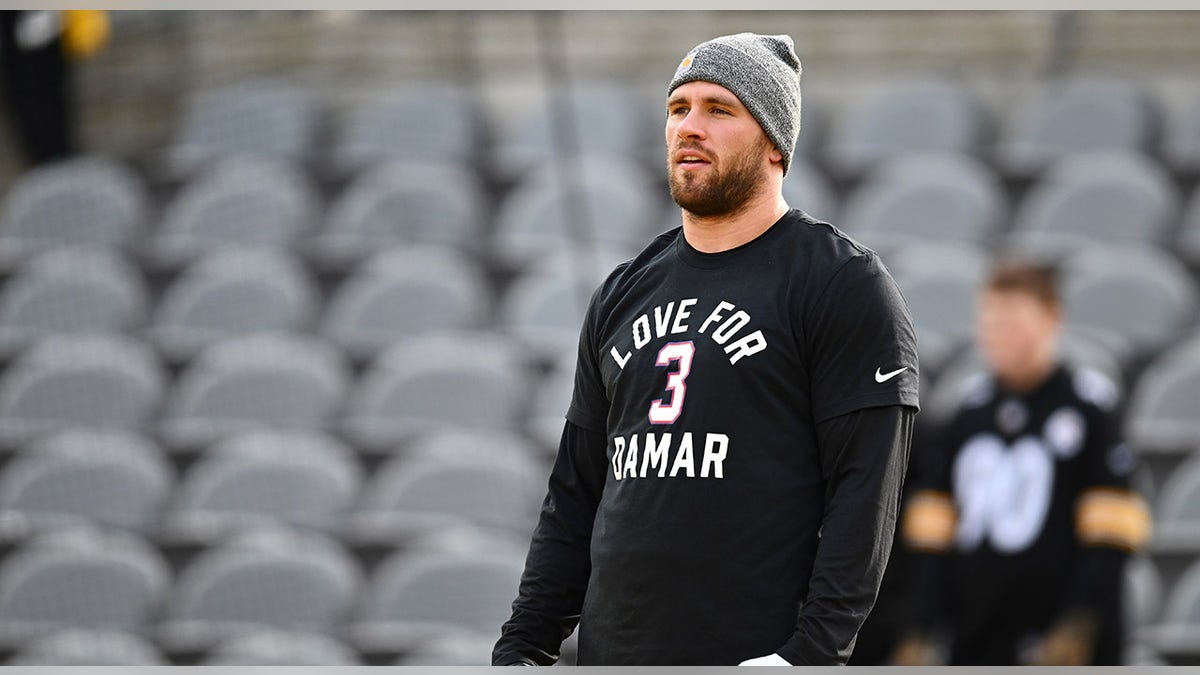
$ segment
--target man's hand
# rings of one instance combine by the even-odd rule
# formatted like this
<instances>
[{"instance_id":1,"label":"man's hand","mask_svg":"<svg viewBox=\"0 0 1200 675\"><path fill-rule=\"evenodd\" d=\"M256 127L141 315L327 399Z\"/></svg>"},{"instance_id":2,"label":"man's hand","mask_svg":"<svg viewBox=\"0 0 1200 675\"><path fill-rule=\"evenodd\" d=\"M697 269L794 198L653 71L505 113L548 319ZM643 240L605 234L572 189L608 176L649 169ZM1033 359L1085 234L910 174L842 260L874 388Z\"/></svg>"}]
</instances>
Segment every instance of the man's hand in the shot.
<instances>
[{"instance_id":1,"label":"man's hand","mask_svg":"<svg viewBox=\"0 0 1200 675\"><path fill-rule=\"evenodd\" d=\"M746 660L738 664L740 666L792 666L790 663L777 654L772 654Z\"/></svg>"},{"instance_id":2,"label":"man's hand","mask_svg":"<svg viewBox=\"0 0 1200 675\"><path fill-rule=\"evenodd\" d=\"M1096 630L1096 621L1087 615L1072 615L1063 618L1053 625L1040 642L1033 649L1030 656L1030 664L1040 666L1071 666L1088 665L1092 659Z\"/></svg>"},{"instance_id":3,"label":"man's hand","mask_svg":"<svg viewBox=\"0 0 1200 675\"><path fill-rule=\"evenodd\" d=\"M903 638L894 649L891 659L891 664L899 666L926 666L939 665L939 660L933 645L929 640L919 635L912 634Z\"/></svg>"}]
</instances>

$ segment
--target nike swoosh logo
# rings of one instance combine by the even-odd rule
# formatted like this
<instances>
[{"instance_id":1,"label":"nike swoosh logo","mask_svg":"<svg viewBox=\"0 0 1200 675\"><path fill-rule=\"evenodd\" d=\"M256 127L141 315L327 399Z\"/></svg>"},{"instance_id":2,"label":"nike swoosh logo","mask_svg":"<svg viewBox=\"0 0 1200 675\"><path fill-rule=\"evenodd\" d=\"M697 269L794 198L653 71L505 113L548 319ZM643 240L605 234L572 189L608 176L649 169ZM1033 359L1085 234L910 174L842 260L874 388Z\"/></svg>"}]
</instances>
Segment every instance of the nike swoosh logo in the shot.
<instances>
[{"instance_id":1,"label":"nike swoosh logo","mask_svg":"<svg viewBox=\"0 0 1200 675\"><path fill-rule=\"evenodd\" d=\"M897 370L884 374L881 371L878 367L875 374L875 379L877 383L884 383L898 375L907 369L907 365Z\"/></svg>"}]
</instances>

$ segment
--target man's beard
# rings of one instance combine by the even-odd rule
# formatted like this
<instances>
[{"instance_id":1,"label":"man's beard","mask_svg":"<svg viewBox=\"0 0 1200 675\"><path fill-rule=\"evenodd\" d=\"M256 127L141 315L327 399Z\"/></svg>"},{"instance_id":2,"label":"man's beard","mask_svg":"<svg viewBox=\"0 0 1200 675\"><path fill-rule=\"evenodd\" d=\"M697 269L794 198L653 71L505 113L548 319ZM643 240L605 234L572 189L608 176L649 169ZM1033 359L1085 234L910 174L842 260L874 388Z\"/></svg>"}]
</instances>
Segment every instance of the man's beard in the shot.
<instances>
[{"instance_id":1,"label":"man's beard","mask_svg":"<svg viewBox=\"0 0 1200 675\"><path fill-rule=\"evenodd\" d=\"M727 216L741 212L763 186L762 171L755 163L762 149L757 146L731 159L726 170L717 170L715 166L710 164L707 179L685 171L681 177L669 160L669 174L670 192L673 199L681 208L697 217L708 217Z\"/></svg>"}]
</instances>

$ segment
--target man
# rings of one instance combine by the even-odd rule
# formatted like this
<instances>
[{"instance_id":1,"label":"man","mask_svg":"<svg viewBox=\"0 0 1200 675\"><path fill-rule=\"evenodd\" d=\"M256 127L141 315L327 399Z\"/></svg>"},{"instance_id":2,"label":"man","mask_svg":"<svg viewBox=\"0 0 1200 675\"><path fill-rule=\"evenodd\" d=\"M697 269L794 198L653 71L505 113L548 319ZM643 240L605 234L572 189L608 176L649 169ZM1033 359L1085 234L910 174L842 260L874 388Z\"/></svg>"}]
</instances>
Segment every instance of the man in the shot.
<instances>
[{"instance_id":1,"label":"man","mask_svg":"<svg viewBox=\"0 0 1200 675\"><path fill-rule=\"evenodd\" d=\"M1142 499L1128 488L1135 457L1120 437L1117 387L1097 372L1065 366L1056 355L1062 315L1052 270L1020 263L999 263L992 271L979 300L977 339L992 373L969 386L963 404L929 454L922 453L913 497L906 503L901 537L912 552L913 584L910 592L916 607L916 629L897 651L896 662L913 665L936 661L930 648L934 630L951 630L949 662L958 665L1119 665L1123 643L1120 607L1124 559L1148 538L1149 519Z\"/></svg>"},{"instance_id":2,"label":"man","mask_svg":"<svg viewBox=\"0 0 1200 675\"><path fill-rule=\"evenodd\" d=\"M799 63L790 37L737 34L704 42L685 56L668 88L666 135L670 192L682 209L682 224L615 269L593 296L581 333L575 388L559 450L512 613L493 652L493 664L554 664L563 639L579 626L578 664L844 664L875 598L891 542L917 402L918 376L913 330L904 300L878 257L831 226L788 207L780 190L794 150L800 119Z\"/></svg>"}]
</instances>

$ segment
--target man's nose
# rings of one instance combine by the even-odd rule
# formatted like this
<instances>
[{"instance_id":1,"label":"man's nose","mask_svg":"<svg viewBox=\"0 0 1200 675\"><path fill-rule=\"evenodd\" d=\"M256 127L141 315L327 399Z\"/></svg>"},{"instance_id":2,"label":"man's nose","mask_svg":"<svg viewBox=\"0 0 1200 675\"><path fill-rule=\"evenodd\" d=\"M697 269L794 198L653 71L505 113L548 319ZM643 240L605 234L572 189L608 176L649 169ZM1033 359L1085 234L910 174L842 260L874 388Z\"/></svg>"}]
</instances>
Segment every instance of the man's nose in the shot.
<instances>
[{"instance_id":1,"label":"man's nose","mask_svg":"<svg viewBox=\"0 0 1200 675\"><path fill-rule=\"evenodd\" d=\"M698 139L703 140L706 136L706 132L702 123L698 118L696 111L692 110L687 113L677 126L676 131L676 135L684 139Z\"/></svg>"}]
</instances>

